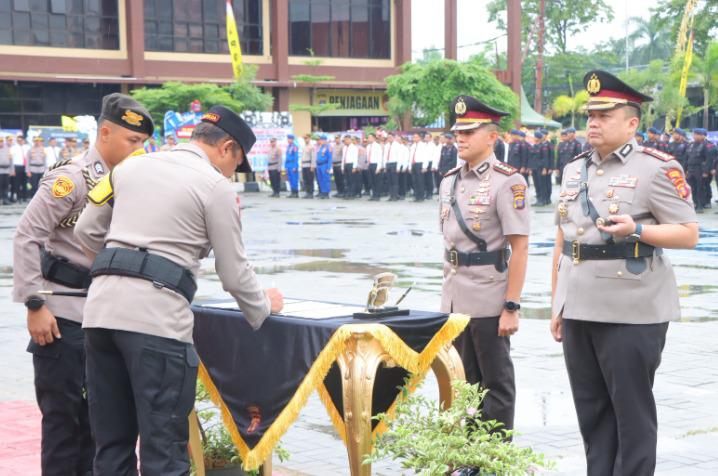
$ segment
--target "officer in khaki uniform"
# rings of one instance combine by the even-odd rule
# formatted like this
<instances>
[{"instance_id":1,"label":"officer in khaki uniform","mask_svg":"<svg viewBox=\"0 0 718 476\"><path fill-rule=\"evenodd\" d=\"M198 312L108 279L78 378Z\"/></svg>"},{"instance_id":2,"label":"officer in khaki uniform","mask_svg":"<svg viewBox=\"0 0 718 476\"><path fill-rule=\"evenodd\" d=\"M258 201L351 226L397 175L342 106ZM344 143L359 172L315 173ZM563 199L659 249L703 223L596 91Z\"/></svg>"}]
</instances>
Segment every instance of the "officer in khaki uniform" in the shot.
<instances>
[{"instance_id":1,"label":"officer in khaki uniform","mask_svg":"<svg viewBox=\"0 0 718 476\"><path fill-rule=\"evenodd\" d=\"M587 458L588 475L652 475L655 469L657 428L656 408L652 390L654 376L660 362L669 321L679 318L680 312L676 279L663 248L694 248L698 239L698 227L689 188L681 165L669 154L637 145L634 135L640 121L640 104L652 100L604 71L590 71L583 80L589 95L587 136L593 150L580 154L565 167L556 215L557 233L552 280L553 302L551 330L555 339L562 342L571 387Z\"/></svg>"},{"instance_id":2,"label":"officer in khaki uniform","mask_svg":"<svg viewBox=\"0 0 718 476\"><path fill-rule=\"evenodd\" d=\"M12 159L9 148L5 143L5 138L0 134L0 204L5 205L10 203L9 198L10 178L14 173L14 169Z\"/></svg>"},{"instance_id":3,"label":"officer in khaki uniform","mask_svg":"<svg viewBox=\"0 0 718 476\"><path fill-rule=\"evenodd\" d=\"M454 100L452 110L456 115L456 123L452 128L457 138L459 158L466 162L445 175L440 188L440 225L444 240L444 278L442 292L441 312L465 313L472 318L469 325L455 343L464 364L467 380L489 389L483 405L483 420L495 419L504 424L506 429L513 429L515 397L514 369L510 356L510 338L518 329L520 302L528 255L529 211L526 194L527 183L517 169L501 162L494 155L494 143L498 136L498 122L506 113L494 109L469 96L459 96Z\"/></svg>"},{"instance_id":4,"label":"officer in khaki uniform","mask_svg":"<svg viewBox=\"0 0 718 476\"><path fill-rule=\"evenodd\" d=\"M270 146L268 154L268 171L272 192L271 197L276 198L280 196L281 182L282 158L282 154L281 150L277 145L277 141L275 137L270 137Z\"/></svg>"},{"instance_id":5,"label":"officer in khaki uniform","mask_svg":"<svg viewBox=\"0 0 718 476\"><path fill-rule=\"evenodd\" d=\"M13 300L26 304L28 329L32 339L28 347L33 356L36 397L42 416L41 462L43 475L91 475L94 446L90 434L86 393L84 338L81 326L85 301L82 297L49 296L45 299L37 291L74 292L86 289L90 281L89 269L91 262L73 235L73 228L85 205L88 191L117 164L134 150L139 149L154 129L148 112L130 97L112 93L104 98L95 145L85 154L55 163L40 181L37 192L27 207L17 226L13 249L14 271Z\"/></svg>"},{"instance_id":6,"label":"officer in khaki uniform","mask_svg":"<svg viewBox=\"0 0 718 476\"><path fill-rule=\"evenodd\" d=\"M316 166L316 146L311 143L312 138L311 134L305 134L304 139L305 144L302 153L301 166L302 178L302 182L305 193L303 198L308 199L314 198L314 185Z\"/></svg>"},{"instance_id":7,"label":"officer in khaki uniform","mask_svg":"<svg viewBox=\"0 0 718 476\"><path fill-rule=\"evenodd\" d=\"M190 306L195 292L200 260L214 250L216 270L225 288L236 300L248 323L257 330L271 313L282 309L282 296L276 289L262 290L244 251L236 194L228 178L235 172L252 172L246 157L256 139L250 128L236 113L222 106L213 106L194 130L190 143L176 146L173 150L129 158L89 193L90 202L77 223L75 235L88 250L97 254L91 269L93 280L89 290L83 325L86 335L87 363L90 419L97 446L94 468L96 475L137 475L135 449L139 434L141 474L170 476L189 474L188 415L193 406L199 360L192 343L194 318Z\"/></svg>"},{"instance_id":8,"label":"officer in khaki uniform","mask_svg":"<svg viewBox=\"0 0 718 476\"><path fill-rule=\"evenodd\" d=\"M39 182L47 167L47 157L44 145L43 139L40 135L33 138L33 145L28 152L28 157L27 176L28 176L31 189L31 196L33 196L37 191Z\"/></svg>"}]
</instances>

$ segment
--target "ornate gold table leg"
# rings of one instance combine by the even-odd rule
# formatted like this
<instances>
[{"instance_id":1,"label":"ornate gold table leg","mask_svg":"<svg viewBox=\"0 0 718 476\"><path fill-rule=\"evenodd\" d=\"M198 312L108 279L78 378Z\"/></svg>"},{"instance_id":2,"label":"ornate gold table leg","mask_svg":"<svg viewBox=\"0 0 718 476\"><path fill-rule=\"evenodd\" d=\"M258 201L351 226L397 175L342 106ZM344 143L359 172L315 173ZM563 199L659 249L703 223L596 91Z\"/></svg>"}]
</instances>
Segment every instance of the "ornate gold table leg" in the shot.
<instances>
[{"instance_id":1,"label":"ornate gold table leg","mask_svg":"<svg viewBox=\"0 0 718 476\"><path fill-rule=\"evenodd\" d=\"M432 364L432 369L437 379L439 390L440 404L442 409L448 408L451 404L453 400L453 395L452 382L456 380L465 380L465 374L462 361L460 356L452 344L447 344L437 355Z\"/></svg>"},{"instance_id":2,"label":"ornate gold table leg","mask_svg":"<svg viewBox=\"0 0 718 476\"><path fill-rule=\"evenodd\" d=\"M201 441L201 437L198 417L194 407L189 416L189 450L190 456L195 466L195 472L196 476L205 476L205 471Z\"/></svg>"},{"instance_id":3,"label":"ornate gold table leg","mask_svg":"<svg viewBox=\"0 0 718 476\"><path fill-rule=\"evenodd\" d=\"M348 340L346 350L337 360L342 376L343 406L351 476L371 476L371 465L362 465L362 458L371 451L372 395L375 378L378 367L382 364L393 365L390 356L382 349L380 344L370 334L356 333Z\"/></svg>"}]
</instances>

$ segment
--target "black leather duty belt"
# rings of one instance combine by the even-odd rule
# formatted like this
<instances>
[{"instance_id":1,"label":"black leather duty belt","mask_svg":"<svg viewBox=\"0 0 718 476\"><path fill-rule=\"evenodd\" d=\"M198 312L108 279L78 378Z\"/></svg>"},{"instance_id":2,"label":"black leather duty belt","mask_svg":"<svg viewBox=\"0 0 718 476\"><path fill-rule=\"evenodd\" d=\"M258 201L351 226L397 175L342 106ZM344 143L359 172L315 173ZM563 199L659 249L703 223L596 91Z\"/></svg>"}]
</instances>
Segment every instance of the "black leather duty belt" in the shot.
<instances>
[{"instance_id":1,"label":"black leather duty belt","mask_svg":"<svg viewBox=\"0 0 718 476\"><path fill-rule=\"evenodd\" d=\"M577 241L569 242L568 241L563 243L563 254L573 259L574 263L587 260L603 260L624 259L648 257L653 256L656 247L640 242L633 243L625 242L615 244L597 245L582 244Z\"/></svg>"},{"instance_id":2,"label":"black leather duty belt","mask_svg":"<svg viewBox=\"0 0 718 476\"><path fill-rule=\"evenodd\" d=\"M92 277L103 275L115 275L133 277L151 281L154 286L159 289L166 287L182 295L191 303L196 292L197 286L192 273L188 270L168 259L145 251L122 248L105 248L97 256L92 266L91 273Z\"/></svg>"},{"instance_id":3,"label":"black leather duty belt","mask_svg":"<svg viewBox=\"0 0 718 476\"><path fill-rule=\"evenodd\" d=\"M511 253L509 249L505 248L500 250L479 252L460 252L456 250L445 250L445 260L454 267L464 266L494 265L498 271L502 271L506 269L507 263Z\"/></svg>"}]
</instances>

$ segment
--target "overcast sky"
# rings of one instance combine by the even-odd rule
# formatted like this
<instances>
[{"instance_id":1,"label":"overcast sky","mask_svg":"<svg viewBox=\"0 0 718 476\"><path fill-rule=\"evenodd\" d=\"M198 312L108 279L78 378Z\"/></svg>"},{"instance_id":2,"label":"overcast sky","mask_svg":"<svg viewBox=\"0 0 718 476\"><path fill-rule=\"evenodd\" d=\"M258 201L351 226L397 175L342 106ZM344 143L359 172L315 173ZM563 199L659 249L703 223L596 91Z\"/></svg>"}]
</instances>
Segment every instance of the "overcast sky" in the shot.
<instances>
[{"instance_id":1,"label":"overcast sky","mask_svg":"<svg viewBox=\"0 0 718 476\"><path fill-rule=\"evenodd\" d=\"M458 55L460 60L464 60L474 54L483 50L484 46L464 46L487 41L502 34L493 24L489 24L485 6L489 0L458 0ZM440 0L412 0L412 49L414 58L421 57L424 48L444 48L444 2ZM625 18L635 16L648 17L648 7L654 3L649 0L604 0L614 10L614 20L609 23L595 23L570 40L569 48L582 47L590 50L595 43L602 42L612 37L617 38L625 36ZM496 40L499 51L506 51L506 37L504 36Z\"/></svg>"}]
</instances>

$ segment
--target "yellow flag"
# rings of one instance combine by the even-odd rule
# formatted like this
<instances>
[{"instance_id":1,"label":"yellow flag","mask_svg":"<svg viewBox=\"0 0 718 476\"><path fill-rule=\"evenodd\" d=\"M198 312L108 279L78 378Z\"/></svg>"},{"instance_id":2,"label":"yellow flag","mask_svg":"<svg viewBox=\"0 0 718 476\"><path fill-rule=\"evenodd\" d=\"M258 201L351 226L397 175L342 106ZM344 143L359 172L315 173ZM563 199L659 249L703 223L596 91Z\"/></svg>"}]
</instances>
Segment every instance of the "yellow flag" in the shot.
<instances>
[{"instance_id":1,"label":"yellow flag","mask_svg":"<svg viewBox=\"0 0 718 476\"><path fill-rule=\"evenodd\" d=\"M242 74L242 53L235 19L231 0L227 0L226 5L226 26L227 38L234 76L236 79Z\"/></svg>"},{"instance_id":2,"label":"yellow flag","mask_svg":"<svg viewBox=\"0 0 718 476\"><path fill-rule=\"evenodd\" d=\"M679 94L681 98L684 98L686 94L688 76L692 60L692 54L694 38L693 31L691 31L685 54L684 62L679 87ZM677 110L676 121L676 127L679 127L682 113L682 106L679 106Z\"/></svg>"},{"instance_id":3,"label":"yellow flag","mask_svg":"<svg viewBox=\"0 0 718 476\"><path fill-rule=\"evenodd\" d=\"M77 132L78 130L78 125L74 118L73 118L69 116L62 115L61 118L61 124L64 131L69 132Z\"/></svg>"}]
</instances>

